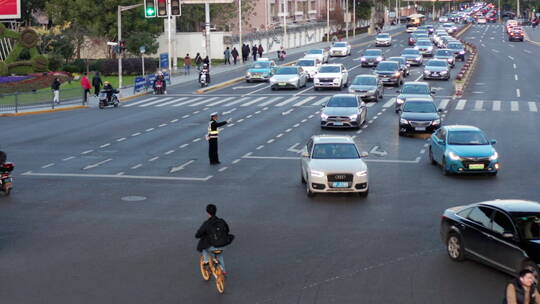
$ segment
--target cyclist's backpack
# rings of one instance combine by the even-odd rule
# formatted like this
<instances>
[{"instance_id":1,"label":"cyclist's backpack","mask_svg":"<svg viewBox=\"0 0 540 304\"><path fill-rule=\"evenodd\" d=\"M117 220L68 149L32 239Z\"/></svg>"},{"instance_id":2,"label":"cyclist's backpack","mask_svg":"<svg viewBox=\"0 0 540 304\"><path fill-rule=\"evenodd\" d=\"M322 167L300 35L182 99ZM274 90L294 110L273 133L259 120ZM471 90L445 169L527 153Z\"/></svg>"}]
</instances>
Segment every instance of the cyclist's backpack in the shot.
<instances>
[{"instance_id":1,"label":"cyclist's backpack","mask_svg":"<svg viewBox=\"0 0 540 304\"><path fill-rule=\"evenodd\" d=\"M215 247L220 247L228 245L229 243L228 231L226 222L223 219L219 218L214 221L213 222L210 228L209 234L210 240L210 244Z\"/></svg>"}]
</instances>

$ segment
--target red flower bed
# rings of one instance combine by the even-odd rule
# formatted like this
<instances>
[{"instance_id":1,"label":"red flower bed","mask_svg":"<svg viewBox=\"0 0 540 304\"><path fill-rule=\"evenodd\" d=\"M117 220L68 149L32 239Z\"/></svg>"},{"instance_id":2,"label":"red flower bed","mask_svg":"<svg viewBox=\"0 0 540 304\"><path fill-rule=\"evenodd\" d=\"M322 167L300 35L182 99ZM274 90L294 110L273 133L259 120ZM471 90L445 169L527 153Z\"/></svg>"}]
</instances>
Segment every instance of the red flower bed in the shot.
<instances>
[{"instance_id":1,"label":"red flower bed","mask_svg":"<svg viewBox=\"0 0 540 304\"><path fill-rule=\"evenodd\" d=\"M68 73L62 72L49 72L47 73L30 74L31 78L23 79L19 81L5 82L0 82L0 94L8 94L18 92L27 92L41 89L50 87L55 77L60 78L60 82L65 82L72 77Z\"/></svg>"}]
</instances>

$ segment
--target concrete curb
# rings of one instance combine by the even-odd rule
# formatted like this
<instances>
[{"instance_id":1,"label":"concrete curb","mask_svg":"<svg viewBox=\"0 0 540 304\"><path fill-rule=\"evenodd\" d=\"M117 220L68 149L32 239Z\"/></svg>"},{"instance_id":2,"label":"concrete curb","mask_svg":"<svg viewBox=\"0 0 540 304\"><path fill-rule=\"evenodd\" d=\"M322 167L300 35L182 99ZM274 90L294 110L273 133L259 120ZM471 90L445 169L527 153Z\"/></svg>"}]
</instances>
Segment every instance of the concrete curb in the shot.
<instances>
[{"instance_id":1,"label":"concrete curb","mask_svg":"<svg viewBox=\"0 0 540 304\"><path fill-rule=\"evenodd\" d=\"M136 98L150 94L150 92L145 92L136 94L126 97L120 98L119 100L120 102L124 102L129 101Z\"/></svg>"},{"instance_id":2,"label":"concrete curb","mask_svg":"<svg viewBox=\"0 0 540 304\"><path fill-rule=\"evenodd\" d=\"M460 80L458 84L458 80L453 80L454 90L453 99L463 96L463 92L464 90L467 86L474 72L476 65L477 64L479 55L477 49L474 57L472 65L470 67L467 72L464 79ZM458 38L468 31L472 26L472 24L469 24L464 27L457 33L456 32L455 38ZM469 49L470 54L471 53L472 49Z\"/></svg>"},{"instance_id":3,"label":"concrete curb","mask_svg":"<svg viewBox=\"0 0 540 304\"><path fill-rule=\"evenodd\" d=\"M528 34L527 33L526 31L525 33L525 40L528 42L537 46L540 46L540 42L536 42L536 41L530 39Z\"/></svg>"},{"instance_id":4,"label":"concrete curb","mask_svg":"<svg viewBox=\"0 0 540 304\"><path fill-rule=\"evenodd\" d=\"M78 105L80 106L72 106L60 108L43 110L30 111L24 112L14 113L10 113L0 114L0 117L14 117L19 116L34 115L47 113L65 111L66 111L89 108L88 106Z\"/></svg>"}]
</instances>

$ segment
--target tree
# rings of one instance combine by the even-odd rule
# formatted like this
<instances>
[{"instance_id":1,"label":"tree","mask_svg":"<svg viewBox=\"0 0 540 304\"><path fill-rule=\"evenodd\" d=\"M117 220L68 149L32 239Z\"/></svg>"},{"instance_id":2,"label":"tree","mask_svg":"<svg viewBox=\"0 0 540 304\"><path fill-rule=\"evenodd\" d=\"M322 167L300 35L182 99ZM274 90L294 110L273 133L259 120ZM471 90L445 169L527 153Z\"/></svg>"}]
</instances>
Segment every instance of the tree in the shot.
<instances>
[{"instance_id":1,"label":"tree","mask_svg":"<svg viewBox=\"0 0 540 304\"><path fill-rule=\"evenodd\" d=\"M177 29L180 31L193 31L197 32L202 30L205 20L205 6L196 4L194 5L182 5L182 17L177 20ZM232 23L236 23L238 14L238 4L235 2L228 4L214 4L210 5L210 9L211 21L213 24L224 25ZM243 16L249 16L253 11L256 0L242 0L242 12ZM243 19L247 21L247 18Z\"/></svg>"},{"instance_id":2,"label":"tree","mask_svg":"<svg viewBox=\"0 0 540 304\"><path fill-rule=\"evenodd\" d=\"M32 23L33 17L32 19L32 14L39 11L44 10L47 2L46 0L23 0L25 1L21 1L21 18L23 22L27 25L31 25Z\"/></svg>"}]
</instances>

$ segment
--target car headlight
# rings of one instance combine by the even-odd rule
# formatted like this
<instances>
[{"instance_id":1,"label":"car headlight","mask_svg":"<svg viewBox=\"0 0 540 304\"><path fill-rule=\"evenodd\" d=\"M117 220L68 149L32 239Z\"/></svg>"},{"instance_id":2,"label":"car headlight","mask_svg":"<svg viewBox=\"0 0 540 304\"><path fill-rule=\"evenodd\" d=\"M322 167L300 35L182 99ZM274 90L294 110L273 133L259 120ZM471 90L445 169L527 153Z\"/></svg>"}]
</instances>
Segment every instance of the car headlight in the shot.
<instances>
[{"instance_id":1,"label":"car headlight","mask_svg":"<svg viewBox=\"0 0 540 304\"><path fill-rule=\"evenodd\" d=\"M251 73L250 72L246 72L246 77L251 77Z\"/></svg>"},{"instance_id":2,"label":"car headlight","mask_svg":"<svg viewBox=\"0 0 540 304\"><path fill-rule=\"evenodd\" d=\"M319 83L320 80L318 78L314 78L314 83Z\"/></svg>"},{"instance_id":3,"label":"car headlight","mask_svg":"<svg viewBox=\"0 0 540 304\"><path fill-rule=\"evenodd\" d=\"M333 80L334 83L339 83L341 79L337 78L336 78L334 79Z\"/></svg>"},{"instance_id":4,"label":"car headlight","mask_svg":"<svg viewBox=\"0 0 540 304\"><path fill-rule=\"evenodd\" d=\"M362 61L366 61L366 58L365 57L361 57L360 60Z\"/></svg>"},{"instance_id":5,"label":"car headlight","mask_svg":"<svg viewBox=\"0 0 540 304\"><path fill-rule=\"evenodd\" d=\"M400 72L396 72L396 74L395 72L393 76L395 77L399 77L400 76Z\"/></svg>"},{"instance_id":6,"label":"car headlight","mask_svg":"<svg viewBox=\"0 0 540 304\"><path fill-rule=\"evenodd\" d=\"M321 116L321 120L327 120L328 119L328 115L327 115L323 113L321 113L320 118Z\"/></svg>"},{"instance_id":7,"label":"car headlight","mask_svg":"<svg viewBox=\"0 0 540 304\"><path fill-rule=\"evenodd\" d=\"M374 89L372 90L368 90L368 92L366 93L373 94L377 91Z\"/></svg>"},{"instance_id":8,"label":"car headlight","mask_svg":"<svg viewBox=\"0 0 540 304\"><path fill-rule=\"evenodd\" d=\"M440 119L437 119L433 121L432 124L435 125L440 125L441 121Z\"/></svg>"},{"instance_id":9,"label":"car headlight","mask_svg":"<svg viewBox=\"0 0 540 304\"><path fill-rule=\"evenodd\" d=\"M418 50L420 48L417 46L415 46L414 49Z\"/></svg>"},{"instance_id":10,"label":"car headlight","mask_svg":"<svg viewBox=\"0 0 540 304\"><path fill-rule=\"evenodd\" d=\"M360 171L356 172L356 174L358 177L367 176L368 173L367 170L362 170L364 171Z\"/></svg>"},{"instance_id":11,"label":"car headlight","mask_svg":"<svg viewBox=\"0 0 540 304\"><path fill-rule=\"evenodd\" d=\"M452 58L448 58L448 60L446 60L450 63L454 61L453 60Z\"/></svg>"},{"instance_id":12,"label":"car headlight","mask_svg":"<svg viewBox=\"0 0 540 304\"><path fill-rule=\"evenodd\" d=\"M440 75L444 75L448 73L448 71L441 71L440 73L442 74Z\"/></svg>"},{"instance_id":13,"label":"car headlight","mask_svg":"<svg viewBox=\"0 0 540 304\"><path fill-rule=\"evenodd\" d=\"M409 123L408 120L401 118L400 119L400 124L408 124Z\"/></svg>"},{"instance_id":14,"label":"car headlight","mask_svg":"<svg viewBox=\"0 0 540 304\"><path fill-rule=\"evenodd\" d=\"M311 176L318 177L324 177L325 173L324 175L324 172L313 170L311 170Z\"/></svg>"},{"instance_id":15,"label":"car headlight","mask_svg":"<svg viewBox=\"0 0 540 304\"><path fill-rule=\"evenodd\" d=\"M489 159L492 161L497 160L498 158L498 154L496 151L492 156L491 155Z\"/></svg>"},{"instance_id":16,"label":"car headlight","mask_svg":"<svg viewBox=\"0 0 540 304\"><path fill-rule=\"evenodd\" d=\"M427 49L429 50L427 51L432 51L433 49L432 45L431 47L430 45Z\"/></svg>"},{"instance_id":17,"label":"car headlight","mask_svg":"<svg viewBox=\"0 0 540 304\"><path fill-rule=\"evenodd\" d=\"M350 115L349 118L351 120L356 120L358 116L357 114L352 114L354 115Z\"/></svg>"},{"instance_id":18,"label":"car headlight","mask_svg":"<svg viewBox=\"0 0 540 304\"><path fill-rule=\"evenodd\" d=\"M461 159L460 156L457 155L453 152L449 152L448 155L451 160L459 160Z\"/></svg>"},{"instance_id":19,"label":"car headlight","mask_svg":"<svg viewBox=\"0 0 540 304\"><path fill-rule=\"evenodd\" d=\"M422 60L422 56L417 56L416 59L418 61Z\"/></svg>"},{"instance_id":20,"label":"car headlight","mask_svg":"<svg viewBox=\"0 0 540 304\"><path fill-rule=\"evenodd\" d=\"M431 72L428 70L424 70L424 74L428 74Z\"/></svg>"},{"instance_id":21,"label":"car headlight","mask_svg":"<svg viewBox=\"0 0 540 304\"><path fill-rule=\"evenodd\" d=\"M459 51L460 56L461 55L464 55L465 53L465 51L461 50L463 51Z\"/></svg>"},{"instance_id":22,"label":"car headlight","mask_svg":"<svg viewBox=\"0 0 540 304\"><path fill-rule=\"evenodd\" d=\"M397 105L398 104L402 104L406 101L404 99L398 98L396 100Z\"/></svg>"},{"instance_id":23,"label":"car headlight","mask_svg":"<svg viewBox=\"0 0 540 304\"><path fill-rule=\"evenodd\" d=\"M354 89L350 88L348 90L349 93L353 93L356 91Z\"/></svg>"},{"instance_id":24,"label":"car headlight","mask_svg":"<svg viewBox=\"0 0 540 304\"><path fill-rule=\"evenodd\" d=\"M380 56L376 58L377 61L381 61L384 59Z\"/></svg>"}]
</instances>

